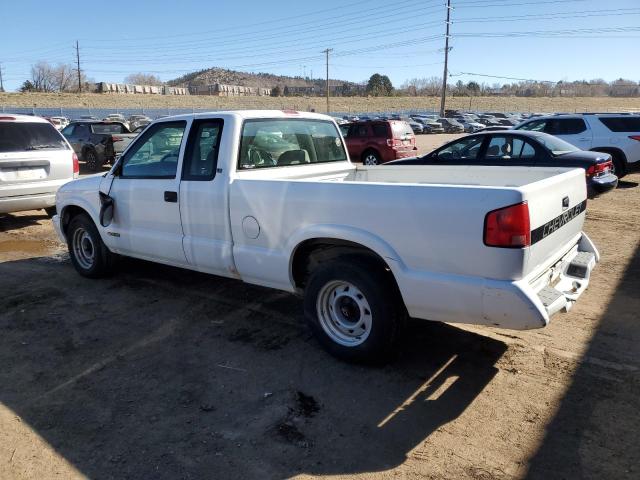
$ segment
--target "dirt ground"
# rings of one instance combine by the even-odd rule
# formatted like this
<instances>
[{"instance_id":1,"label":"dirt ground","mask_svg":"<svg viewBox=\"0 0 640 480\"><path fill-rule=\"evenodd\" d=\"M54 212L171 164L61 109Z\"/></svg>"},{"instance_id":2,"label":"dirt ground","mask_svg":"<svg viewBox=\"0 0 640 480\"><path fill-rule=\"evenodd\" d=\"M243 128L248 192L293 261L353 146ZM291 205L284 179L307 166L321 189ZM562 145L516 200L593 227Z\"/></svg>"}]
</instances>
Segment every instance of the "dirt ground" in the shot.
<instances>
[{"instance_id":1,"label":"dirt ground","mask_svg":"<svg viewBox=\"0 0 640 480\"><path fill-rule=\"evenodd\" d=\"M586 293L569 313L556 315L547 329L523 332L477 327L458 327L422 321L412 322L398 359L383 369L342 364L322 351L303 323L301 300L290 295L229 280L126 259L112 278L88 281L76 274L47 217L36 211L0 217L0 400L0 479L96 478L166 479L325 477L339 478L522 479L637 479L640 475L640 231L640 174L629 175L617 190L589 202L585 229L601 250L602 260ZM444 138L420 137L421 147Z\"/></svg>"},{"instance_id":2,"label":"dirt ground","mask_svg":"<svg viewBox=\"0 0 640 480\"><path fill-rule=\"evenodd\" d=\"M249 97L181 96L106 94L16 93L0 93L0 107L28 107L119 108L167 108L258 109L270 108L274 109L289 108L304 110L314 109L319 112L326 112L326 100L322 97ZM492 97L447 97L447 108L493 111L553 112L614 111L640 111L640 98L590 97ZM331 97L330 109L334 112L388 112L408 110L439 110L440 97Z\"/></svg>"}]
</instances>

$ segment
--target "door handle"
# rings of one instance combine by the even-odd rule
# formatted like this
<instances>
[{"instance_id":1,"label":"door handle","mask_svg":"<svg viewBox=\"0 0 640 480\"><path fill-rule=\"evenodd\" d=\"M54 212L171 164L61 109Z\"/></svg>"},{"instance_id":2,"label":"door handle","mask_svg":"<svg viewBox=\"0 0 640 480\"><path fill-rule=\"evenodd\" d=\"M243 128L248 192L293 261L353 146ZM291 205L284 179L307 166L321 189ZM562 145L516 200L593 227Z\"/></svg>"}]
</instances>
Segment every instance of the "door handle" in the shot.
<instances>
[{"instance_id":1,"label":"door handle","mask_svg":"<svg viewBox=\"0 0 640 480\"><path fill-rule=\"evenodd\" d=\"M165 191L164 194L164 201L167 202L173 203L177 203L178 199L177 192L171 191Z\"/></svg>"}]
</instances>

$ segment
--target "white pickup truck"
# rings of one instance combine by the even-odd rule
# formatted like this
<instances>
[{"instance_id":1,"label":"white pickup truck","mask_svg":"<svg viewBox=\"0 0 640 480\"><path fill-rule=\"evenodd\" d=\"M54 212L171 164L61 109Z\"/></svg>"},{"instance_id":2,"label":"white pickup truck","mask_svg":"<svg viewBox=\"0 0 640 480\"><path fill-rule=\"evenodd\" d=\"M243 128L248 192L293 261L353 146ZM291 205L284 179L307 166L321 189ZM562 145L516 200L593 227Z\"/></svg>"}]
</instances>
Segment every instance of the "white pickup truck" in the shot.
<instances>
[{"instance_id":1,"label":"white pickup truck","mask_svg":"<svg viewBox=\"0 0 640 480\"><path fill-rule=\"evenodd\" d=\"M554 312L569 308L584 291L600 254L583 230L587 195L583 169L444 166L397 166L355 167L350 161L337 125L329 116L289 111L237 111L184 115L157 120L131 144L108 174L71 181L59 190L54 224L61 239L67 243L74 267L85 277L106 275L118 254L223 276L304 295L304 310L309 324L323 346L337 356L351 360L380 360L393 351L405 316L445 322L481 324L513 329L532 329L546 326ZM175 138L168 148L159 148L155 138Z\"/></svg>"}]
</instances>

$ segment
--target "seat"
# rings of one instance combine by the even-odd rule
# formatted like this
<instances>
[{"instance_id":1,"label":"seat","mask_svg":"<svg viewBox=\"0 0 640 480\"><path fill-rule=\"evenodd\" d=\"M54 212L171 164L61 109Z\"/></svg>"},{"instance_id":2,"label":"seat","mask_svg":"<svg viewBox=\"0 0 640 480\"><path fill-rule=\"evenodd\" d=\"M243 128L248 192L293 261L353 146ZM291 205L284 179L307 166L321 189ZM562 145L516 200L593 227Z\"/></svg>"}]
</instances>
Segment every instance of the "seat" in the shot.
<instances>
[{"instance_id":1,"label":"seat","mask_svg":"<svg viewBox=\"0 0 640 480\"><path fill-rule=\"evenodd\" d=\"M278 166L299 164L310 163L310 159L307 150L297 149L299 150L291 150L283 152L280 156L278 160Z\"/></svg>"},{"instance_id":2,"label":"seat","mask_svg":"<svg viewBox=\"0 0 640 480\"><path fill-rule=\"evenodd\" d=\"M500 152L500 148L496 145L491 145L487 150L486 156L499 156Z\"/></svg>"},{"instance_id":3,"label":"seat","mask_svg":"<svg viewBox=\"0 0 640 480\"><path fill-rule=\"evenodd\" d=\"M510 158L511 157L512 147L511 149L511 144L507 143L504 143L501 148L502 156L506 158Z\"/></svg>"}]
</instances>

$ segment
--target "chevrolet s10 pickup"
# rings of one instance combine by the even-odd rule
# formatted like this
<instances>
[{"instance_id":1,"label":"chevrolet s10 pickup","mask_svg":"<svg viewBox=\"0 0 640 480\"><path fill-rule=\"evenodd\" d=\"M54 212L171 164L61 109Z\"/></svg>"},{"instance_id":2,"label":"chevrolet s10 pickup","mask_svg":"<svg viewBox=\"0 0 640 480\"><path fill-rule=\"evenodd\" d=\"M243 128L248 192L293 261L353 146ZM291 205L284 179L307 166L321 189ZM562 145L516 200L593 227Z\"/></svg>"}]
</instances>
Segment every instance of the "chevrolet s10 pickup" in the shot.
<instances>
[{"instance_id":1,"label":"chevrolet s10 pickup","mask_svg":"<svg viewBox=\"0 0 640 480\"><path fill-rule=\"evenodd\" d=\"M587 287L599 253L583 229L587 196L584 170L547 167L435 166L357 166L351 163L340 131L330 116L290 111L232 111L184 115L157 120L134 140L108 174L73 180L59 189L54 224L59 236L67 243L73 265L82 276L98 277L109 273L118 254L235 279L302 295L306 319L321 344L337 357L357 361L380 361L394 351L406 316L434 321L490 325L510 329L534 329L546 326L555 312L569 309Z\"/></svg>"}]
</instances>

